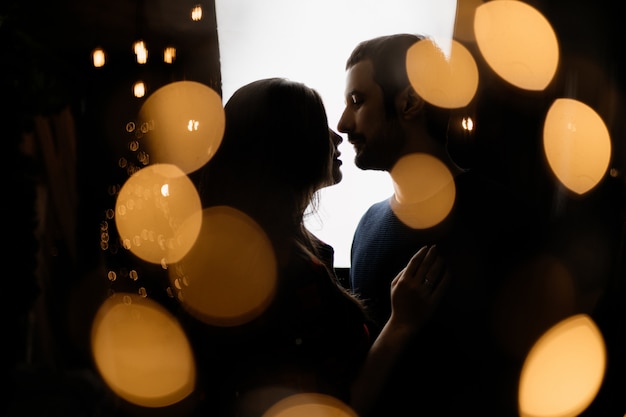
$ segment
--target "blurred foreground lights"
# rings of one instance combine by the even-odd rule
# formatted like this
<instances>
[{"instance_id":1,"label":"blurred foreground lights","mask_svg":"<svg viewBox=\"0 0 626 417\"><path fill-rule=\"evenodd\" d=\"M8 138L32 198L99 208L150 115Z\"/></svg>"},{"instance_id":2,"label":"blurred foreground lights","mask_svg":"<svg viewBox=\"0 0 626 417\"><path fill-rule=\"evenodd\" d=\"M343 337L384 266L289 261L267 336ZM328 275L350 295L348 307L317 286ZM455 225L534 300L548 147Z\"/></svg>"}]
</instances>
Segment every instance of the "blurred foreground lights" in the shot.
<instances>
[{"instance_id":1,"label":"blurred foreground lights","mask_svg":"<svg viewBox=\"0 0 626 417\"><path fill-rule=\"evenodd\" d=\"M343 402L333 397L327 395L315 393L302 393L289 396L278 402L265 412L261 417L357 417L357 414Z\"/></svg>"},{"instance_id":2,"label":"blurred foreground lights","mask_svg":"<svg viewBox=\"0 0 626 417\"><path fill-rule=\"evenodd\" d=\"M595 111L585 104L576 100L563 98L555 100L546 115L543 132L543 146L547 160L552 171L560 182L570 190L578 194L584 194L596 186L601 180L607 171L611 155L611 142L608 130L602 119Z\"/></svg>"},{"instance_id":3,"label":"blurred foreground lights","mask_svg":"<svg viewBox=\"0 0 626 417\"><path fill-rule=\"evenodd\" d=\"M176 49L177 48L169 46L171 47L167 47L164 49L163 56L164 62L168 64L172 64L174 61L176 57Z\"/></svg>"},{"instance_id":4,"label":"blurred foreground lights","mask_svg":"<svg viewBox=\"0 0 626 417\"><path fill-rule=\"evenodd\" d=\"M133 95L137 98L143 98L146 92L146 87L144 82L142 81L137 81L133 86Z\"/></svg>"},{"instance_id":5,"label":"blurred foreground lights","mask_svg":"<svg viewBox=\"0 0 626 417\"><path fill-rule=\"evenodd\" d=\"M136 59L137 63L141 64L145 64L147 62L148 54L148 50L144 41L142 40L137 40L133 45L133 49L136 56Z\"/></svg>"},{"instance_id":6,"label":"blurred foreground lights","mask_svg":"<svg viewBox=\"0 0 626 417\"><path fill-rule=\"evenodd\" d=\"M166 264L180 260L194 244L200 231L202 220L201 202L195 187L189 178L176 165L156 164L144 168L136 172L124 183L117 196L115 208L115 221L123 246L141 259L156 264Z\"/></svg>"},{"instance_id":7,"label":"blurred foreground lights","mask_svg":"<svg viewBox=\"0 0 626 417\"><path fill-rule=\"evenodd\" d=\"M572 417L577 416L588 407L598 393L604 376L606 365L606 351L602 334L589 316L582 314L569 317L549 329L535 344L530 351L524 363L520 378L519 391L519 408L521 417Z\"/></svg>"},{"instance_id":8,"label":"blurred foreground lights","mask_svg":"<svg viewBox=\"0 0 626 417\"><path fill-rule=\"evenodd\" d=\"M276 289L277 273L277 263L271 242L261 227L246 214L228 206L214 206L203 210L202 229L194 246L182 260L168 269L170 280L182 304L192 315L209 324L224 327L241 325L255 318L263 312L272 300Z\"/></svg>"},{"instance_id":9,"label":"blurred foreground lights","mask_svg":"<svg viewBox=\"0 0 626 417\"><path fill-rule=\"evenodd\" d=\"M474 98L478 85L478 69L473 57L463 45L452 39L449 57L445 55L442 49L433 41L428 38L417 42L408 50L406 62L407 71L411 84L420 96L433 105L444 108L453 109L466 106Z\"/></svg>"},{"instance_id":10,"label":"blurred foreground lights","mask_svg":"<svg viewBox=\"0 0 626 417\"><path fill-rule=\"evenodd\" d=\"M97 68L104 66L106 62L106 56L104 50L101 48L97 48L92 51L92 56L93 66Z\"/></svg>"},{"instance_id":11,"label":"blurred foreground lights","mask_svg":"<svg viewBox=\"0 0 626 417\"><path fill-rule=\"evenodd\" d=\"M198 4L193 7L191 13L191 20L194 21L199 21L202 19L203 11L202 6Z\"/></svg>"},{"instance_id":12,"label":"blurred foreground lights","mask_svg":"<svg viewBox=\"0 0 626 417\"><path fill-rule=\"evenodd\" d=\"M450 212L454 204L456 196L456 189L454 179L446 165L437 158L425 153L414 153L403 157L396 163L391 172L392 179L395 193L391 200L391 208L399 219L408 226L415 229L423 229L435 226L444 220Z\"/></svg>"},{"instance_id":13,"label":"blurred foreground lights","mask_svg":"<svg viewBox=\"0 0 626 417\"><path fill-rule=\"evenodd\" d=\"M125 401L144 407L163 407L178 403L190 395L194 389L196 376L195 363L190 345L183 330L175 318L159 304L151 300L132 294L119 293L106 300L99 309L92 327L91 340L93 358L98 371L109 388Z\"/></svg>"},{"instance_id":14,"label":"blurred foreground lights","mask_svg":"<svg viewBox=\"0 0 626 417\"><path fill-rule=\"evenodd\" d=\"M139 119L150 127L143 139L151 160L155 163L165 163L178 165L185 173L189 174L204 165L215 153L221 143L225 125L225 116L221 98L213 89L202 83L191 81L178 81L166 85L158 89L148 97L140 109Z\"/></svg>"},{"instance_id":15,"label":"blurred foreground lights","mask_svg":"<svg viewBox=\"0 0 626 417\"><path fill-rule=\"evenodd\" d=\"M486 1L475 10L474 29L476 41L481 53L492 70L506 81L519 88L527 90L538 91L544 90L552 80L556 72L559 59L559 47L556 35L550 23L539 11L522 1L513 0Z\"/></svg>"}]
</instances>

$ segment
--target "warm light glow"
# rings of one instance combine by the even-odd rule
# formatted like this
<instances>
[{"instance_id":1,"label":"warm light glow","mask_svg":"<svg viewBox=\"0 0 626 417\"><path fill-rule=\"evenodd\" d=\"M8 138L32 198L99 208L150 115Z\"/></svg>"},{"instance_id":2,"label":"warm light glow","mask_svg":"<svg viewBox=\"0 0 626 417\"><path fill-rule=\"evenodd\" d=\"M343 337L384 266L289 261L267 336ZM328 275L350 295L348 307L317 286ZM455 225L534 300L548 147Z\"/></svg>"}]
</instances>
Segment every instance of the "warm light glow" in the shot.
<instances>
[{"instance_id":1,"label":"warm light glow","mask_svg":"<svg viewBox=\"0 0 626 417\"><path fill-rule=\"evenodd\" d=\"M470 117L463 117L461 123L463 130L464 130L469 133L473 131L474 127L474 123L472 118Z\"/></svg>"},{"instance_id":2,"label":"warm light glow","mask_svg":"<svg viewBox=\"0 0 626 417\"><path fill-rule=\"evenodd\" d=\"M304 393L302 394L295 394L285 398L277 403L264 413L262 417L357 417L356 413L342 401L327 395L314 393Z\"/></svg>"},{"instance_id":3,"label":"warm light glow","mask_svg":"<svg viewBox=\"0 0 626 417\"><path fill-rule=\"evenodd\" d=\"M106 61L106 56L104 50L101 48L97 48L93 50L92 54L92 58L94 67L98 68L104 66Z\"/></svg>"},{"instance_id":4,"label":"warm light glow","mask_svg":"<svg viewBox=\"0 0 626 417\"><path fill-rule=\"evenodd\" d=\"M141 51L146 49L146 46L144 41L142 40L137 40L133 45L133 50L135 54L139 54Z\"/></svg>"},{"instance_id":5,"label":"warm light glow","mask_svg":"<svg viewBox=\"0 0 626 417\"><path fill-rule=\"evenodd\" d=\"M398 218L409 227L416 229L423 229L435 226L447 217L453 206L456 195L456 189L453 176L444 163L431 155L423 153L415 153L403 157L396 163L391 172L395 193L391 200L391 207Z\"/></svg>"},{"instance_id":6,"label":"warm light glow","mask_svg":"<svg viewBox=\"0 0 626 417\"><path fill-rule=\"evenodd\" d=\"M551 169L558 179L564 186L578 194L583 194L595 187L601 180L607 171L611 154L611 142L608 130L600 116L592 109L582 102L572 99L557 99L549 109L545 119L543 133L543 143L545 154Z\"/></svg>"},{"instance_id":7,"label":"warm light glow","mask_svg":"<svg viewBox=\"0 0 626 417\"><path fill-rule=\"evenodd\" d=\"M457 41L452 40L449 57L444 53L435 42L430 39L426 39L415 43L408 51L406 65L410 82L420 96L432 104L440 107L453 109L466 106L475 95L478 85L478 71L477 66L472 56L466 48Z\"/></svg>"},{"instance_id":8,"label":"warm light glow","mask_svg":"<svg viewBox=\"0 0 626 417\"><path fill-rule=\"evenodd\" d=\"M133 46L134 52L136 55L137 63L141 64L145 64L147 62L148 52L147 48L144 41L140 40L135 42Z\"/></svg>"},{"instance_id":9,"label":"warm light glow","mask_svg":"<svg viewBox=\"0 0 626 417\"><path fill-rule=\"evenodd\" d=\"M265 233L253 220L242 212L228 206L214 206L203 210L202 229L194 246L182 260L168 270L172 285L178 292L178 297L188 311L200 319L212 325L225 326L234 326L248 322L263 312L273 297L276 285L277 266L273 247Z\"/></svg>"},{"instance_id":10,"label":"warm light glow","mask_svg":"<svg viewBox=\"0 0 626 417\"><path fill-rule=\"evenodd\" d=\"M95 364L101 376L109 388L126 401L145 407L165 407L179 402L191 394L194 388L196 376L194 357L190 345L184 332L177 320L166 310L156 302L133 294L116 294L104 302L98 311L92 327L91 338L92 351Z\"/></svg>"},{"instance_id":11,"label":"warm light glow","mask_svg":"<svg viewBox=\"0 0 626 417\"><path fill-rule=\"evenodd\" d=\"M203 11L201 5L196 5L192 8L191 15L191 19L194 21L200 21L202 18Z\"/></svg>"},{"instance_id":12,"label":"warm light glow","mask_svg":"<svg viewBox=\"0 0 626 417\"><path fill-rule=\"evenodd\" d=\"M174 61L176 57L176 48L174 47L166 47L163 54L165 63L172 64Z\"/></svg>"},{"instance_id":13,"label":"warm light glow","mask_svg":"<svg viewBox=\"0 0 626 417\"><path fill-rule=\"evenodd\" d=\"M181 81L168 84L160 88L148 97L140 110L139 117L150 129L143 138L143 142L154 163L175 164L188 174L203 166L215 153L221 143L225 125L225 116L221 98L213 89L202 83L190 81Z\"/></svg>"},{"instance_id":14,"label":"warm light glow","mask_svg":"<svg viewBox=\"0 0 626 417\"><path fill-rule=\"evenodd\" d=\"M133 86L133 92L134 96L138 98L142 98L145 94L146 93L146 89L145 85L143 81L137 81Z\"/></svg>"},{"instance_id":15,"label":"warm light glow","mask_svg":"<svg viewBox=\"0 0 626 417\"><path fill-rule=\"evenodd\" d=\"M199 234L202 220L200 199L195 187L187 175L174 165L156 164L145 167L134 173L124 184L120 190L116 201L115 212L115 222L124 247L140 258L155 264L166 264L178 261L190 250Z\"/></svg>"},{"instance_id":16,"label":"warm light glow","mask_svg":"<svg viewBox=\"0 0 626 417\"><path fill-rule=\"evenodd\" d=\"M148 52L147 50L146 50L139 51L141 52L137 54L137 63L141 64L145 64L147 62Z\"/></svg>"},{"instance_id":17,"label":"warm light glow","mask_svg":"<svg viewBox=\"0 0 626 417\"><path fill-rule=\"evenodd\" d=\"M600 388L606 367L606 351L602 334L589 316L581 314L562 321L546 332L533 346L524 363L520 379L519 392L519 405L521 417L573 417L578 415L592 402Z\"/></svg>"},{"instance_id":18,"label":"warm light glow","mask_svg":"<svg viewBox=\"0 0 626 417\"><path fill-rule=\"evenodd\" d=\"M475 36L479 49L486 61L495 72L506 81L519 88L540 91L546 88L555 75L559 59L559 47L556 35L551 25L539 11L522 1L512 0L487 1L475 10L474 28Z\"/></svg>"}]
</instances>

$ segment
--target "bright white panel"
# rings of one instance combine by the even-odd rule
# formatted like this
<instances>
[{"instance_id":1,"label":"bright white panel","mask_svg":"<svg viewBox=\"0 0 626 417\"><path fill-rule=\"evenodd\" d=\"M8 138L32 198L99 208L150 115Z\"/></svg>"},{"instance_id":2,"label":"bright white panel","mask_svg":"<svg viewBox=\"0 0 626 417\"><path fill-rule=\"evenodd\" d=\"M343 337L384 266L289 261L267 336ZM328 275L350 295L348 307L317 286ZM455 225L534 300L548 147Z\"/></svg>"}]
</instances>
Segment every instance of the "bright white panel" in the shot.
<instances>
[{"instance_id":1,"label":"bright white panel","mask_svg":"<svg viewBox=\"0 0 626 417\"><path fill-rule=\"evenodd\" d=\"M457 0L389 0L385 1L363 0L314 0L304 1L282 0L215 0L221 62L223 99L227 100L238 87L257 79L276 76L282 76L303 82L319 91L326 105L330 126L335 129L342 110L346 59L356 44L362 40L380 35L404 32L423 34L437 39L450 39L453 29ZM319 212L306 223L316 235L334 247L337 267L350 267L349 257L352 235L360 217L371 203L387 198L393 191L390 177L386 172L360 171L353 163L354 151L346 140L340 147L342 154L344 179L341 183L322 191Z\"/></svg>"}]
</instances>

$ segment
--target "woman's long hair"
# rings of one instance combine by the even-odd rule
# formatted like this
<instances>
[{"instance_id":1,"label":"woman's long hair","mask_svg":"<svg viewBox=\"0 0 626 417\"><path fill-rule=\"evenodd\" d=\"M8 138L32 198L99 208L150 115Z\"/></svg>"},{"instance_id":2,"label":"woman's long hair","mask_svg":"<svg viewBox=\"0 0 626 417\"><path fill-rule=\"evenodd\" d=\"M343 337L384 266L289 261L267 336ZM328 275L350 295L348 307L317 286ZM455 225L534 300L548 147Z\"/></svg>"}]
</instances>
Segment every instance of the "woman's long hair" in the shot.
<instances>
[{"instance_id":1,"label":"woman's long hair","mask_svg":"<svg viewBox=\"0 0 626 417\"><path fill-rule=\"evenodd\" d=\"M330 174L332 161L329 156L332 151L329 136L327 116L321 97L316 91L301 83L282 78L269 78L252 82L238 89L225 105L226 126L222 144L213 158L199 173L199 190L204 206L227 204L242 210L259 222L261 226L271 228L275 222L289 222L293 226L299 225L306 209L318 189L327 182Z\"/></svg>"}]
</instances>

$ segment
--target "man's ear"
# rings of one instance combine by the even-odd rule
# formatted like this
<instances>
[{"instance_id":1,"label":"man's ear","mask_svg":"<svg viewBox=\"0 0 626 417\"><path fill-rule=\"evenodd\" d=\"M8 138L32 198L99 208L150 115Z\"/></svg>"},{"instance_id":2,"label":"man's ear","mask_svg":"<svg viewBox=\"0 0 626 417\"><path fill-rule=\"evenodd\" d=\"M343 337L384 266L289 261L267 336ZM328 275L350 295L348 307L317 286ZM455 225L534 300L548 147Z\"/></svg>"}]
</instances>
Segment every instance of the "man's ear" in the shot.
<instances>
[{"instance_id":1,"label":"man's ear","mask_svg":"<svg viewBox=\"0 0 626 417\"><path fill-rule=\"evenodd\" d=\"M422 111L424 107L425 103L423 99L419 96L411 86L407 86L399 95L400 104L399 108L401 113L404 118L414 118L418 116Z\"/></svg>"}]
</instances>

